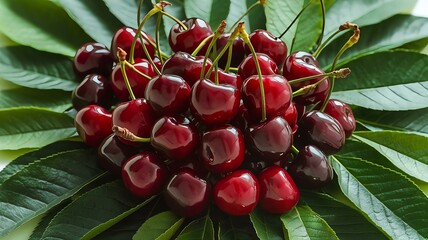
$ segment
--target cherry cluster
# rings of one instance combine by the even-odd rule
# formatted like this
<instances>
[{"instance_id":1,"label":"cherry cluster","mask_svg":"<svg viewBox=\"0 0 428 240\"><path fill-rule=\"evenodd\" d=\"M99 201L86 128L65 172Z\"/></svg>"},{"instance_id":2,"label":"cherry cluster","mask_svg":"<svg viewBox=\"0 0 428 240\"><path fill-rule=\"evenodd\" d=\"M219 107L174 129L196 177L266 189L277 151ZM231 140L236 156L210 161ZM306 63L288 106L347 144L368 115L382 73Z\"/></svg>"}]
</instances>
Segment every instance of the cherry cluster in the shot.
<instances>
[{"instance_id":1,"label":"cherry cluster","mask_svg":"<svg viewBox=\"0 0 428 240\"><path fill-rule=\"evenodd\" d=\"M110 49L99 43L86 43L77 50L74 60L75 73L83 80L72 93L72 104L77 111L75 125L78 133L85 143L98 149L98 160L101 166L120 177L128 190L136 196L146 198L160 194L171 210L184 217L194 217L203 213L213 201L220 210L231 215L248 215L257 205L269 213L283 213L294 207L299 199L299 188L320 188L332 181L333 175L327 156L340 150L355 128L355 121L350 107L342 101L329 99L331 91L329 77L349 74L348 69L326 73L321 69L315 57L308 52L294 52L287 56L287 46L281 39L264 30L257 30L248 35L242 22L230 33L224 32L225 22L214 32L205 20L197 18L190 18L179 21L172 27L169 36L169 45L175 54L168 56L161 52L158 42L153 37L141 30L146 18L154 14L152 10L143 20L138 29L123 27L115 32ZM163 14L163 7L155 6L155 13Z\"/></svg>"}]
</instances>

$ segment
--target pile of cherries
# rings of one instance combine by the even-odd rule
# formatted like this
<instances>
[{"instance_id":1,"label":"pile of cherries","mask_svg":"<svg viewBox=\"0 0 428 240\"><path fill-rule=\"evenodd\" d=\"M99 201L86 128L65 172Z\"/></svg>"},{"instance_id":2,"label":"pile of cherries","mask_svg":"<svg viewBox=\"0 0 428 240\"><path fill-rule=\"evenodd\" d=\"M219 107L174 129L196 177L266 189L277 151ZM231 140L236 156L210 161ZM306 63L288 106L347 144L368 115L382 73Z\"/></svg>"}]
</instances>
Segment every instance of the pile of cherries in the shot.
<instances>
[{"instance_id":1,"label":"pile of cherries","mask_svg":"<svg viewBox=\"0 0 428 240\"><path fill-rule=\"evenodd\" d=\"M294 52L287 56L287 46L283 41L265 30L257 30L248 35L241 24L231 33L213 32L206 20L190 17L172 26L169 36L170 47L175 53L168 57L160 52L154 39L146 33L130 27L122 27L114 35L110 49L99 43L86 43L78 49L74 59L75 73L83 80L72 93L72 104L77 111L75 125L79 135L85 143L98 150L99 162L102 167L121 177L125 186L134 195L145 198L160 194L171 210L184 217L197 217L208 209L212 202L225 213L236 216L247 215L257 206L270 213L284 213L294 207L299 199L299 188L318 189L332 181L333 175L327 156L340 150L355 128L355 122L351 108L340 100L329 99L330 81L325 77L312 77L325 74L314 57L308 52Z\"/></svg>"}]
</instances>

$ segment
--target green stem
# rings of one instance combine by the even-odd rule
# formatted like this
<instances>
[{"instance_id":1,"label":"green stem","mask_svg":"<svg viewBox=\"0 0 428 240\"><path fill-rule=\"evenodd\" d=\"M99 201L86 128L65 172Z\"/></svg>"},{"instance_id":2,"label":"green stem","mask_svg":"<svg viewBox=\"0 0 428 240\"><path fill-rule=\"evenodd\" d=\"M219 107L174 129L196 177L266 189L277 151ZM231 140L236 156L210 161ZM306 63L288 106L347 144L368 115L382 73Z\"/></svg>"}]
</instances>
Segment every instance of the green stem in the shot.
<instances>
[{"instance_id":1,"label":"green stem","mask_svg":"<svg viewBox=\"0 0 428 240\"><path fill-rule=\"evenodd\" d=\"M135 68L136 67L128 62L129 61L124 60L125 63L127 67L131 68L134 71L138 74L150 80L152 79L151 77L138 70L139 69Z\"/></svg>"},{"instance_id":2,"label":"green stem","mask_svg":"<svg viewBox=\"0 0 428 240\"><path fill-rule=\"evenodd\" d=\"M238 68L236 67L231 67L230 66L229 71L236 72L238 71Z\"/></svg>"},{"instance_id":3,"label":"green stem","mask_svg":"<svg viewBox=\"0 0 428 240\"><path fill-rule=\"evenodd\" d=\"M233 53L233 44L229 46L228 53L227 62L225 68L225 70L223 71L228 72L229 72L230 67Z\"/></svg>"},{"instance_id":4,"label":"green stem","mask_svg":"<svg viewBox=\"0 0 428 240\"><path fill-rule=\"evenodd\" d=\"M142 47L145 54L147 58L147 59L153 67L153 68L157 75L161 75L161 73L159 69L157 67L149 53L146 46L145 47L144 41L142 37L143 36L140 36L140 40L142 43Z\"/></svg>"},{"instance_id":5,"label":"green stem","mask_svg":"<svg viewBox=\"0 0 428 240\"><path fill-rule=\"evenodd\" d=\"M136 136L136 135L127 129L116 125L113 125L112 130L114 134L126 140L134 142L140 142L147 143L151 141L151 139L149 138L144 138Z\"/></svg>"},{"instance_id":6,"label":"green stem","mask_svg":"<svg viewBox=\"0 0 428 240\"><path fill-rule=\"evenodd\" d=\"M125 84L129 93L131 99L133 100L137 99L136 98L133 92L127 76L126 69L126 60L121 60L120 62L120 66L123 77L124 78Z\"/></svg>"},{"instance_id":7,"label":"green stem","mask_svg":"<svg viewBox=\"0 0 428 240\"><path fill-rule=\"evenodd\" d=\"M324 0L319 0L320 2L321 7L322 21L322 27L321 32L318 39L317 38L316 46L320 46L322 42L325 30L325 7Z\"/></svg>"},{"instance_id":8,"label":"green stem","mask_svg":"<svg viewBox=\"0 0 428 240\"><path fill-rule=\"evenodd\" d=\"M144 0L140 0L139 2L137 16L137 26L139 26L141 21L141 13L142 5Z\"/></svg>"},{"instance_id":9,"label":"green stem","mask_svg":"<svg viewBox=\"0 0 428 240\"><path fill-rule=\"evenodd\" d=\"M280 36L277 38L282 38L285 34L294 24L300 16L310 5L313 1L314 0L312 0L308 2L296 16L293 20Z\"/></svg>"},{"instance_id":10,"label":"green stem","mask_svg":"<svg viewBox=\"0 0 428 240\"><path fill-rule=\"evenodd\" d=\"M204 39L198 46L191 54L192 56L196 56L199 52L206 44L212 37L213 39L214 34L213 34L209 36Z\"/></svg>"},{"instance_id":11,"label":"green stem","mask_svg":"<svg viewBox=\"0 0 428 240\"><path fill-rule=\"evenodd\" d=\"M203 78L205 74L205 70L206 64L209 54L210 53L212 48L213 48L214 45L215 47L216 40L217 40L219 36L215 33L212 40L209 45L205 54L205 56L203 61L202 70L201 68L200 78ZM210 72L211 71L207 72L210 73Z\"/></svg>"},{"instance_id":12,"label":"green stem","mask_svg":"<svg viewBox=\"0 0 428 240\"><path fill-rule=\"evenodd\" d=\"M261 4L261 3L262 2L258 1L256 2L249 7L245 13L241 15L239 19L227 30L227 32L231 32L245 16L246 16L257 6Z\"/></svg>"},{"instance_id":13,"label":"green stem","mask_svg":"<svg viewBox=\"0 0 428 240\"><path fill-rule=\"evenodd\" d=\"M325 47L337 34L341 32L341 30L339 29L337 30L330 36L320 45L318 47L313 54L314 57L317 58L321 52Z\"/></svg>"},{"instance_id":14,"label":"green stem","mask_svg":"<svg viewBox=\"0 0 428 240\"><path fill-rule=\"evenodd\" d=\"M309 92L314 89L320 84L328 78L328 76L325 77L319 81L313 84L308 85L303 87L292 93L293 98L299 96L307 94Z\"/></svg>"},{"instance_id":15,"label":"green stem","mask_svg":"<svg viewBox=\"0 0 428 240\"><path fill-rule=\"evenodd\" d=\"M181 21L175 17L164 11L161 11L163 15L164 15L170 18L180 25L183 29L188 30L187 26Z\"/></svg>"},{"instance_id":16,"label":"green stem","mask_svg":"<svg viewBox=\"0 0 428 240\"><path fill-rule=\"evenodd\" d=\"M296 155L299 154L299 150L293 145L291 147L292 152Z\"/></svg>"},{"instance_id":17,"label":"green stem","mask_svg":"<svg viewBox=\"0 0 428 240\"><path fill-rule=\"evenodd\" d=\"M302 82L322 77L330 77L341 78L345 78L350 74L351 70L348 68L341 68L343 69L333 71L328 73L320 74L306 77L295 79L289 81L289 84L293 84Z\"/></svg>"}]
</instances>

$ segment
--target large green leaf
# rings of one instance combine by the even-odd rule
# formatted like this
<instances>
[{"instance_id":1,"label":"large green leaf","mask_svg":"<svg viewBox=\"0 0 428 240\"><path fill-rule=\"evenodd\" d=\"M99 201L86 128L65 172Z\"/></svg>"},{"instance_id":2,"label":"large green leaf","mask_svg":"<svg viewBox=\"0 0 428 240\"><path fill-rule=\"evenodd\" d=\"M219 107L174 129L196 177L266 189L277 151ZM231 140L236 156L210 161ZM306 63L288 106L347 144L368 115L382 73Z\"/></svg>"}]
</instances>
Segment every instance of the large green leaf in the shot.
<instances>
[{"instance_id":1,"label":"large green leaf","mask_svg":"<svg viewBox=\"0 0 428 240\"><path fill-rule=\"evenodd\" d=\"M291 239L308 239L306 240L315 239L325 240L330 239L334 239L338 240L336 234L332 228L328 225L324 219L323 219L309 207L304 205L298 205L288 212L284 214L282 214L280 218L284 226L288 233L288 238Z\"/></svg>"},{"instance_id":2,"label":"large green leaf","mask_svg":"<svg viewBox=\"0 0 428 240\"><path fill-rule=\"evenodd\" d=\"M428 236L428 216L426 212L428 208L428 198L416 185L402 174L358 158L337 157L332 157L332 165L338 177L339 184L342 191L346 196L378 226L393 239L426 239Z\"/></svg>"},{"instance_id":3,"label":"large green leaf","mask_svg":"<svg viewBox=\"0 0 428 240\"><path fill-rule=\"evenodd\" d=\"M154 216L149 219L145 222L141 226L133 237L134 240L144 239L147 240L162 240L162 239L166 240L171 239L174 234L178 231L184 220L184 218L180 218L171 211L165 211Z\"/></svg>"},{"instance_id":4,"label":"large green leaf","mask_svg":"<svg viewBox=\"0 0 428 240\"><path fill-rule=\"evenodd\" d=\"M16 173L0 185L0 216L0 236L4 236L11 231L29 220L47 211L64 200L70 197L80 189L95 179L104 172L97 167L96 158L96 154L93 150L83 149L76 149L76 150L50 156L29 165Z\"/></svg>"},{"instance_id":5,"label":"large green leaf","mask_svg":"<svg viewBox=\"0 0 428 240\"><path fill-rule=\"evenodd\" d=\"M73 90L77 85L76 78L72 68L72 61L66 57L62 56L38 51L28 47L20 46L15 46L9 47L0 48L0 78L10 81L16 84L31 88L46 89L59 89L67 91Z\"/></svg>"},{"instance_id":6,"label":"large green leaf","mask_svg":"<svg viewBox=\"0 0 428 240\"><path fill-rule=\"evenodd\" d=\"M36 106L49 109L53 111L62 112L71 106L70 97L70 93L58 90L40 90L20 87L20 88L9 89L5 90L0 90L0 109L11 108L16 107L27 106Z\"/></svg>"},{"instance_id":7,"label":"large green leaf","mask_svg":"<svg viewBox=\"0 0 428 240\"><path fill-rule=\"evenodd\" d=\"M213 240L214 238L214 228L213 223L208 213L206 216L200 218L193 221L186 226L181 233L177 236L176 240Z\"/></svg>"},{"instance_id":8,"label":"large green leaf","mask_svg":"<svg viewBox=\"0 0 428 240\"><path fill-rule=\"evenodd\" d=\"M336 81L335 91L333 97L338 98L348 103L367 108L379 110L389 110L391 111L417 109L428 107L428 67L428 56L423 54L405 51L388 51L368 55L354 60L345 65L353 71L348 78Z\"/></svg>"},{"instance_id":9,"label":"large green leaf","mask_svg":"<svg viewBox=\"0 0 428 240\"><path fill-rule=\"evenodd\" d=\"M64 206L62 206L66 204L61 204L59 205L54 207L48 211L48 212L37 225L35 229L33 231L28 240L38 240L42 239L44 231L48 226L51 221L56 215Z\"/></svg>"},{"instance_id":10,"label":"large green leaf","mask_svg":"<svg viewBox=\"0 0 428 240\"><path fill-rule=\"evenodd\" d=\"M426 148L428 145L428 137L420 136L420 135L391 131L380 131L378 132L355 132L354 137L363 142L369 145L378 151L404 172L423 181L428 182L428 178L427 174L428 170L428 149Z\"/></svg>"},{"instance_id":11,"label":"large green leaf","mask_svg":"<svg viewBox=\"0 0 428 240\"><path fill-rule=\"evenodd\" d=\"M264 7L260 5L258 5L248 14L249 18L249 22L250 28L249 30L253 31L257 29L266 29L266 17L264 9ZM250 6L259 0L246 0L247 6Z\"/></svg>"},{"instance_id":12,"label":"large green leaf","mask_svg":"<svg viewBox=\"0 0 428 240\"><path fill-rule=\"evenodd\" d=\"M304 11L300 17L299 21L297 25L296 34L292 45L287 46L292 48L290 52L301 51L309 52L316 43L322 30L322 20L321 5L320 1L315 1ZM311 0L308 0L304 2L306 4Z\"/></svg>"},{"instance_id":13,"label":"large green leaf","mask_svg":"<svg viewBox=\"0 0 428 240\"><path fill-rule=\"evenodd\" d=\"M302 198L310 207L310 208L321 216L335 232L340 239L354 240L369 239L374 239L379 240L384 239L388 239L385 235L356 210L331 197L330 195L313 192L302 192Z\"/></svg>"},{"instance_id":14,"label":"large green leaf","mask_svg":"<svg viewBox=\"0 0 428 240\"><path fill-rule=\"evenodd\" d=\"M246 12L249 6L249 4L247 7L247 1L239 0L230 0L230 6L228 15L226 20L228 25L228 29ZM250 24L249 16L247 15L240 20L245 23L246 29L251 29Z\"/></svg>"},{"instance_id":15,"label":"large green leaf","mask_svg":"<svg viewBox=\"0 0 428 240\"><path fill-rule=\"evenodd\" d=\"M259 239L263 240L276 239L283 239L283 234L281 222L279 215L273 215L268 213L261 209L257 208L252 212L250 213L250 217L251 221Z\"/></svg>"},{"instance_id":16,"label":"large green leaf","mask_svg":"<svg viewBox=\"0 0 428 240\"><path fill-rule=\"evenodd\" d=\"M93 0L89 1L79 0L59 0L60 3L65 10L68 14L75 22L79 24L84 31L96 41L110 47L112 38L117 29L122 27L121 23L110 13L108 9L103 2L103 0Z\"/></svg>"},{"instance_id":17,"label":"large green leaf","mask_svg":"<svg viewBox=\"0 0 428 240\"><path fill-rule=\"evenodd\" d=\"M257 235L251 222L248 216L237 217L224 214L220 212L221 216L218 222L219 226L218 227L218 240L229 240L250 239L257 239Z\"/></svg>"},{"instance_id":18,"label":"large green leaf","mask_svg":"<svg viewBox=\"0 0 428 240\"><path fill-rule=\"evenodd\" d=\"M228 15L231 2L228 0L217 1L211 0L199 1L201 0L184 0L184 9L187 17L198 17L205 20L210 23L211 26L215 32L215 30L222 20L226 19Z\"/></svg>"},{"instance_id":19,"label":"large green leaf","mask_svg":"<svg viewBox=\"0 0 428 240\"><path fill-rule=\"evenodd\" d=\"M41 147L48 144L71 136L75 134L75 130L72 118L63 113L59 113L37 108L14 108L12 109L8 109L0 110L0 150L9 149L32 148Z\"/></svg>"},{"instance_id":20,"label":"large green leaf","mask_svg":"<svg viewBox=\"0 0 428 240\"><path fill-rule=\"evenodd\" d=\"M49 52L62 54L68 56L73 56L77 48L84 43L91 40L80 28L76 23L69 18L65 11L51 1L47 0L40 0L36 1L28 0L0 0L0 31L14 41L23 45L30 46L36 49Z\"/></svg>"}]
</instances>

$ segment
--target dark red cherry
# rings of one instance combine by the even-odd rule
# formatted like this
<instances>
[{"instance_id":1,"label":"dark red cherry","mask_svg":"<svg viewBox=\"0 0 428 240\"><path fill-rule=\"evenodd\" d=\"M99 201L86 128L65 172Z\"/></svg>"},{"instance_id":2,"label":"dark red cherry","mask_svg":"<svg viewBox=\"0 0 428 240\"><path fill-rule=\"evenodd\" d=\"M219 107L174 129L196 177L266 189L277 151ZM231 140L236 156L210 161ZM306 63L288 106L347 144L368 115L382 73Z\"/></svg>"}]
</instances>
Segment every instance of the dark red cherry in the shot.
<instances>
[{"instance_id":1,"label":"dark red cherry","mask_svg":"<svg viewBox=\"0 0 428 240\"><path fill-rule=\"evenodd\" d=\"M186 112L189 106L190 101L191 89L185 80L179 76L175 75L168 74L164 74L155 77L151 80L146 87L145 96L151 106L154 110L162 115L174 115L184 113Z\"/></svg>"},{"instance_id":2,"label":"dark red cherry","mask_svg":"<svg viewBox=\"0 0 428 240\"><path fill-rule=\"evenodd\" d=\"M218 71L213 70L210 75L209 78L211 81L215 82L215 78L216 72L218 75L218 80L220 84L228 84L234 86L239 90L241 89L243 82L242 78L238 75L234 73L229 72L229 73L224 72L222 69L218 69Z\"/></svg>"},{"instance_id":3,"label":"dark red cherry","mask_svg":"<svg viewBox=\"0 0 428 240\"><path fill-rule=\"evenodd\" d=\"M217 85L208 79L201 79L200 81L196 82L192 89L190 107L192 113L196 119L207 125L219 125L226 124L234 118L238 112L240 101L240 91L231 85L225 85L221 84Z\"/></svg>"},{"instance_id":4,"label":"dark red cherry","mask_svg":"<svg viewBox=\"0 0 428 240\"><path fill-rule=\"evenodd\" d=\"M112 88L117 98L122 102L130 100L130 96L119 64L115 66L111 75L111 82ZM126 74L132 90L136 98L140 98L144 97L145 88L150 80L133 70L126 66ZM134 67L139 71L152 78L152 77L157 76L152 66L148 60L140 58L136 58L135 61Z\"/></svg>"},{"instance_id":5,"label":"dark red cherry","mask_svg":"<svg viewBox=\"0 0 428 240\"><path fill-rule=\"evenodd\" d=\"M257 205L259 199L259 195L260 189L258 181L254 174L247 170L238 170L223 178L217 181L214 186L213 194L215 203L219 209L226 213L230 215L237 216L242 216L247 215L252 212Z\"/></svg>"},{"instance_id":6,"label":"dark red cherry","mask_svg":"<svg viewBox=\"0 0 428 240\"><path fill-rule=\"evenodd\" d=\"M192 169L187 168L183 169L172 177L163 193L164 200L171 210L181 217L190 218L196 217L202 214L209 207L211 195L211 185L206 181L198 177Z\"/></svg>"},{"instance_id":7,"label":"dark red cherry","mask_svg":"<svg viewBox=\"0 0 428 240\"><path fill-rule=\"evenodd\" d=\"M113 101L112 102L113 93L111 89L110 85L106 78L100 75L96 74L91 74L86 76L83 80L75 89L72 93L72 102L73 106L77 111L84 107L90 105L97 105L101 106L105 108L109 108Z\"/></svg>"},{"instance_id":8,"label":"dark red cherry","mask_svg":"<svg viewBox=\"0 0 428 240\"><path fill-rule=\"evenodd\" d=\"M129 59L132 42L137 32L137 29L129 27L123 27L116 31L115 35L113 36L111 48L112 54L117 62L117 52L119 47L123 49L127 54L127 56ZM155 53L155 48L151 45L149 41L155 42L151 36L145 32L141 30L141 35L145 46L151 58L153 58ZM142 43L140 38L137 38L137 43L136 41L134 56L137 58L143 58L148 59L143 49Z\"/></svg>"},{"instance_id":9,"label":"dark red cherry","mask_svg":"<svg viewBox=\"0 0 428 240\"><path fill-rule=\"evenodd\" d=\"M199 140L197 129L193 123L189 122L189 120L183 117L178 116L174 117L168 117L166 116L161 118L154 124L151 135L151 144L154 148L160 152L167 158L171 160L183 160L187 158L193 154L195 150Z\"/></svg>"},{"instance_id":10,"label":"dark red cherry","mask_svg":"<svg viewBox=\"0 0 428 240\"><path fill-rule=\"evenodd\" d=\"M298 113L295 105L292 101L289 107L284 114L284 119L288 122L290 126L293 131L293 134L297 129L297 125L296 125L298 117Z\"/></svg>"},{"instance_id":11,"label":"dark red cherry","mask_svg":"<svg viewBox=\"0 0 428 240\"><path fill-rule=\"evenodd\" d=\"M298 126L296 143L301 146L306 145L314 145L324 152L328 155L333 154L339 151L345 142L345 134L343 128L338 121L329 115L325 113L318 111L314 110L308 112L304 114L298 123Z\"/></svg>"},{"instance_id":12,"label":"dark red cherry","mask_svg":"<svg viewBox=\"0 0 428 240\"><path fill-rule=\"evenodd\" d=\"M332 181L333 177L333 171L329 163L326 155L318 148L312 145L307 145L300 149L300 152L294 160L288 167L288 171L295 182L299 187L308 188L312 189L315 188L320 188L326 185Z\"/></svg>"},{"instance_id":13,"label":"dark red cherry","mask_svg":"<svg viewBox=\"0 0 428 240\"><path fill-rule=\"evenodd\" d=\"M245 154L245 146L243 134L236 128L229 125L222 126L209 130L202 134L200 153L200 159L204 164L207 169L211 172L220 174L230 172L238 168L243 163Z\"/></svg>"},{"instance_id":14,"label":"dark red cherry","mask_svg":"<svg viewBox=\"0 0 428 240\"><path fill-rule=\"evenodd\" d=\"M270 213L275 214L279 214L284 213L292 209L298 203L300 196L299 190L293 180L284 168L275 165L267 168L262 172L260 174L258 178L260 186L260 199L259 204L262 209Z\"/></svg>"},{"instance_id":15,"label":"dark red cherry","mask_svg":"<svg viewBox=\"0 0 428 240\"><path fill-rule=\"evenodd\" d=\"M243 102L241 99L237 115L235 117L230 123L231 124L239 129L243 132L250 126L248 125L254 124L254 123L251 118L248 117L248 111L243 103Z\"/></svg>"},{"instance_id":16,"label":"dark red cherry","mask_svg":"<svg viewBox=\"0 0 428 240\"><path fill-rule=\"evenodd\" d=\"M112 115L107 110L102 107L95 105L90 105L85 107L78 111L75 117L74 122L77 132L83 141L83 142L92 147L97 148L102 142L105 138L112 134Z\"/></svg>"},{"instance_id":17,"label":"dark red cherry","mask_svg":"<svg viewBox=\"0 0 428 240\"><path fill-rule=\"evenodd\" d=\"M253 32L248 36L256 52L267 54L276 64L280 68L282 67L287 56L288 49L284 41L265 30L258 29ZM246 46L246 50L248 54L251 53L249 48L250 47Z\"/></svg>"},{"instance_id":18,"label":"dark red cherry","mask_svg":"<svg viewBox=\"0 0 428 240\"><path fill-rule=\"evenodd\" d=\"M334 118L340 123L343 128L344 129L346 138L350 137L355 129L356 129L356 122L354 117L353 112L350 106L344 102L340 100L334 99L329 99L325 109L324 112L328 114Z\"/></svg>"},{"instance_id":19,"label":"dark red cherry","mask_svg":"<svg viewBox=\"0 0 428 240\"><path fill-rule=\"evenodd\" d=\"M240 168L240 169L244 169L248 170L257 176L262 171L268 166L270 165L267 163L259 157L254 155L254 154L247 150L245 154L245 158L243 163Z\"/></svg>"},{"instance_id":20,"label":"dark red cherry","mask_svg":"<svg viewBox=\"0 0 428 240\"><path fill-rule=\"evenodd\" d=\"M106 77L110 75L113 65L113 60L111 52L107 48L106 46L100 43L91 42L82 45L76 52L75 56L73 60L73 65L74 71L79 78L83 79L86 75L91 73L100 74Z\"/></svg>"},{"instance_id":21,"label":"dark red cherry","mask_svg":"<svg viewBox=\"0 0 428 240\"><path fill-rule=\"evenodd\" d=\"M292 130L289 125L287 121L282 117L276 117L266 121L252 127L247 130L246 134L247 146L251 152L265 161L272 163L280 160L286 157L290 150L293 142Z\"/></svg>"},{"instance_id":22,"label":"dark red cherry","mask_svg":"<svg viewBox=\"0 0 428 240\"><path fill-rule=\"evenodd\" d=\"M166 167L162 161L152 152L145 151L137 154L128 159L123 165L121 172L122 180L126 188L134 195L138 197L145 198L149 198L161 192L168 179L168 172Z\"/></svg>"},{"instance_id":23,"label":"dark red cherry","mask_svg":"<svg viewBox=\"0 0 428 240\"><path fill-rule=\"evenodd\" d=\"M238 37L233 40L232 45L232 52L233 50L230 66L235 67L237 67L242 61L244 59L246 54L245 49L245 44L242 38ZM219 54L225 46L230 37L231 33L225 33L220 35L216 42L217 52L217 54ZM227 62L228 55L228 51L226 51L224 55L220 58L219 62L219 66L223 68L226 66Z\"/></svg>"},{"instance_id":24,"label":"dark red cherry","mask_svg":"<svg viewBox=\"0 0 428 240\"><path fill-rule=\"evenodd\" d=\"M196 49L203 40L213 34L212 30L208 23L204 20L199 18L189 18L181 21L187 28L187 30L177 23L171 27L169 38L169 44L171 48L174 52L183 51L181 52L192 53ZM204 55L206 51L202 50L198 53L201 55ZM206 48L209 43L207 43Z\"/></svg>"},{"instance_id":25,"label":"dark red cherry","mask_svg":"<svg viewBox=\"0 0 428 240\"><path fill-rule=\"evenodd\" d=\"M259 63L262 75L267 75L278 74L279 72L278 68L275 62L267 55L263 53L256 53L257 59ZM245 79L253 75L258 75L254 59L252 54L250 54L244 59L238 67L238 73L245 82Z\"/></svg>"},{"instance_id":26,"label":"dark red cherry","mask_svg":"<svg viewBox=\"0 0 428 240\"><path fill-rule=\"evenodd\" d=\"M190 157L181 161L171 161L168 163L168 167L169 171L173 174L176 174L182 170L188 168L193 170L196 174L198 176L201 178L205 178L209 172L208 171L203 164L203 162L199 160L200 159L196 156L190 156Z\"/></svg>"},{"instance_id":27,"label":"dark red cherry","mask_svg":"<svg viewBox=\"0 0 428 240\"><path fill-rule=\"evenodd\" d=\"M291 102L292 94L291 88L287 80L283 76L279 75L263 75L262 79L264 86L265 97L266 103L266 112L267 118L271 118L282 115L286 112L289 107ZM241 89L242 97L244 103L249 113L249 117L255 120L260 120L262 117L262 105L260 85L259 77L257 75L253 75L245 80Z\"/></svg>"}]
</instances>

